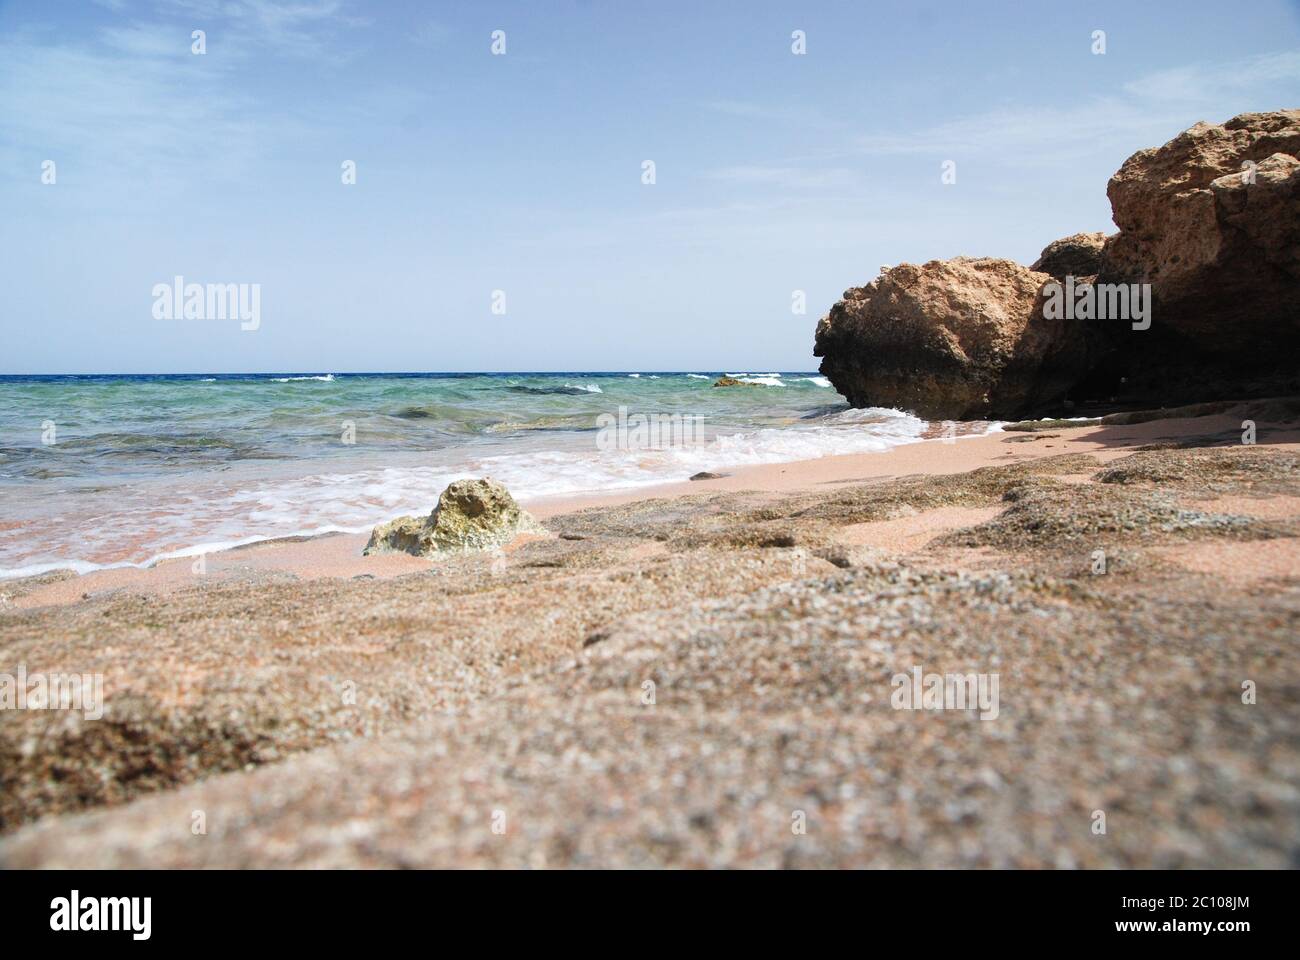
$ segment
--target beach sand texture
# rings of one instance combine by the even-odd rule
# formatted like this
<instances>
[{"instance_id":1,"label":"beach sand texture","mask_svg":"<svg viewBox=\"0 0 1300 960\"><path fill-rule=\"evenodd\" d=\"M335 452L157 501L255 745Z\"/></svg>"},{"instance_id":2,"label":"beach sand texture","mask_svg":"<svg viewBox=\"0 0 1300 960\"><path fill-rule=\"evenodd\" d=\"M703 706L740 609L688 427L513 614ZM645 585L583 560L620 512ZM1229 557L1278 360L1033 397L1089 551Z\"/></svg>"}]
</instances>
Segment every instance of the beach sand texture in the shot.
<instances>
[{"instance_id":1,"label":"beach sand texture","mask_svg":"<svg viewBox=\"0 0 1300 960\"><path fill-rule=\"evenodd\" d=\"M732 470L729 476L611 497L528 502L552 536L520 538L496 567L487 553L431 561L400 555L361 558L364 534L261 544L210 556L201 577L187 560L73 576L54 574L0 585L0 670L103 673L108 710L95 722L68 711L5 711L0 718L0 865L8 867L494 866L1029 867L1289 867L1300 857L1300 429L1293 423L1260 423L1258 445L1240 444L1240 419L1223 416L931 440L868 454ZM912 671L999 675L997 718L966 710L894 710L891 677Z\"/></svg>"}]
</instances>

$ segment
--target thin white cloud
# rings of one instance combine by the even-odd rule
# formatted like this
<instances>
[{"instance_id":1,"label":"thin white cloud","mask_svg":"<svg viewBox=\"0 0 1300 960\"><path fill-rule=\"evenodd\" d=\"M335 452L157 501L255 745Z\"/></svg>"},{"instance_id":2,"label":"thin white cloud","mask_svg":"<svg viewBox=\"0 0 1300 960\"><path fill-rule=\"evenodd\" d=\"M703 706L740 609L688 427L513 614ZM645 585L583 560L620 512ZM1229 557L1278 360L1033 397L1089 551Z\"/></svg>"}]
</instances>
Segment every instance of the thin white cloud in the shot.
<instances>
[{"instance_id":1,"label":"thin white cloud","mask_svg":"<svg viewBox=\"0 0 1300 960\"><path fill-rule=\"evenodd\" d=\"M351 32L370 23L366 18L352 14L343 0L300 0L286 3L269 0L162 0L158 7L160 13L169 14L178 22L188 19L194 28L208 30L210 47L218 44L232 52L254 48L268 49L282 56L307 57L342 56L346 48L338 42L345 34L353 47L357 37Z\"/></svg>"},{"instance_id":2,"label":"thin white cloud","mask_svg":"<svg viewBox=\"0 0 1300 960\"><path fill-rule=\"evenodd\" d=\"M177 168L202 173L238 169L247 145L257 133L246 102L230 91L215 60L200 64L183 74L172 57L147 57L123 51L122 45L103 47L37 44L11 40L0 42L0 113L8 118L1 137L10 144L54 159L77 158L76 166L124 189L143 180L163 181ZM130 49L151 48L156 40L137 33L126 46Z\"/></svg>"},{"instance_id":3,"label":"thin white cloud","mask_svg":"<svg viewBox=\"0 0 1300 960\"><path fill-rule=\"evenodd\" d=\"M1003 106L925 126L875 132L853 137L821 136L827 148L812 155L721 167L705 173L703 178L740 187L813 193L824 191L842 198L869 195L878 188L863 162L871 158L890 160L980 158L1002 169L1054 171L1077 167L1076 159L1086 156L1101 164L1116 163L1139 147L1160 144L1200 119L1218 122L1243 111L1282 108L1300 101L1300 52L1287 51L1216 64L1200 64L1153 72L1123 85L1113 94L1094 97L1069 108L1034 106ZM770 123L810 122L811 116L779 104L769 105L743 100L718 100L705 103L703 108L726 116Z\"/></svg>"},{"instance_id":4,"label":"thin white cloud","mask_svg":"<svg viewBox=\"0 0 1300 960\"><path fill-rule=\"evenodd\" d=\"M30 161L31 155L57 160L66 182L96 187L108 199L141 187L153 192L185 189L187 184L229 182L247 176L264 151L304 135L304 122L259 99L239 78L254 52L280 57L317 56L333 64L345 54L339 38L346 30L352 43L359 23L338 0L274 4L259 0L162 0L130 9L125 16L83 36L54 38L45 31L18 32L0 39L0 137L0 158L7 164ZM198 57L191 50L194 29L206 31L207 54Z\"/></svg>"},{"instance_id":5,"label":"thin white cloud","mask_svg":"<svg viewBox=\"0 0 1300 960\"><path fill-rule=\"evenodd\" d=\"M1232 63L1203 66L1188 66L1156 72L1124 86L1125 92L1139 101L1211 103L1233 94L1257 92L1276 84L1291 84L1291 91L1300 79L1300 51L1287 51L1257 56Z\"/></svg>"},{"instance_id":6,"label":"thin white cloud","mask_svg":"<svg viewBox=\"0 0 1300 960\"><path fill-rule=\"evenodd\" d=\"M1242 111L1285 108L1300 96L1300 53L1288 52L1258 56L1224 64L1196 65L1155 72L1124 85L1120 94L1096 97L1074 108L1006 107L916 130L865 135L856 140L856 152L869 155L920 154L947 156L1002 151L1014 162L1032 162L1047 156L1058 157L1066 150L1112 150L1117 145L1160 142L1199 119L1218 123Z\"/></svg>"}]
</instances>

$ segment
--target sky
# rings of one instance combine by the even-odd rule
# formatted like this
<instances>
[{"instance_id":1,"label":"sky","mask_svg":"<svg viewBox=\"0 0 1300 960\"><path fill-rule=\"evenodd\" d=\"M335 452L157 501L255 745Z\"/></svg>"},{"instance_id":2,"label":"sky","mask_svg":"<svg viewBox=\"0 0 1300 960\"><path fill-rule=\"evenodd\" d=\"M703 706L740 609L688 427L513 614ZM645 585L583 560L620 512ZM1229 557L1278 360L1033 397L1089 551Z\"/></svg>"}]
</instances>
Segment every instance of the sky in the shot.
<instances>
[{"instance_id":1,"label":"sky","mask_svg":"<svg viewBox=\"0 0 1300 960\"><path fill-rule=\"evenodd\" d=\"M0 374L345 371L811 370L815 323L846 288L867 283L885 265L972 254L1032 262L1046 243L1077 231L1113 230L1105 182L1133 151L1162 144L1196 121L1221 122L1240 112L1300 106L1300 0L1125 2L686 2L327 0L0 0ZM157 318L155 286L180 275L187 283L259 285L258 328L227 319ZM504 53L493 53L493 31L504 32ZM355 183L343 183L345 162L355 163Z\"/></svg>"}]
</instances>

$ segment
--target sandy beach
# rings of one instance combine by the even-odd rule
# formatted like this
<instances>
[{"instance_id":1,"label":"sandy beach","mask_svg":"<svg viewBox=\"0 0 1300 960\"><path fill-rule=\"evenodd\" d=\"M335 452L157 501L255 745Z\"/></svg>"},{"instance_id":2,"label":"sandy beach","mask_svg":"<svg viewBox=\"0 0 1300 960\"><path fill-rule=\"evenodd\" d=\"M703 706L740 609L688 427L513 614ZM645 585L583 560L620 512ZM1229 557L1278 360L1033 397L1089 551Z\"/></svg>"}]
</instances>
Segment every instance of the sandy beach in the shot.
<instances>
[{"instance_id":1,"label":"sandy beach","mask_svg":"<svg viewBox=\"0 0 1300 960\"><path fill-rule=\"evenodd\" d=\"M1002 943L1225 943L1284 928L1282 883L1300 857L1300 3L1259 3L1233 18L1207 0L1160 4L866 3L626 4L425 4L384 0L0 1L0 235L4 240L0 367L0 862L10 948L154 941L162 947L374 949L375 931L427 934L430 903L498 913L492 871L562 871L555 886L740 882L742 871L818 871L745 883L850 883L884 919L870 939L914 951L920 930L988 931ZM535 939L569 896L511 911L512 928Z\"/></svg>"},{"instance_id":2,"label":"sandy beach","mask_svg":"<svg viewBox=\"0 0 1300 960\"><path fill-rule=\"evenodd\" d=\"M524 499L521 504L540 520L595 507L612 507L647 500L719 493L787 494L921 475L936 476L1072 453L1089 454L1104 463L1151 443L1174 443L1211 434L1221 440L1240 433L1239 419L1225 416L1162 420L1122 426L1088 426L1031 433L1001 432L944 439L937 436L877 453L836 456L788 463L728 468L719 478L677 482L615 493ZM385 578L429 570L430 560L402 555L362 556L369 533L325 535L313 538L265 541L205 555L202 574L197 573L193 556L167 560L148 568L122 567L97 571L73 578L56 578L40 585L18 585L10 602L16 609L61 604L114 591L160 592L193 585L199 575L214 581L277 572L305 579L363 577ZM928 538L976 516L927 514L898 520L871 534L883 546L923 545ZM1286 450L1300 440L1300 431L1286 424L1275 425L1266 445ZM530 539L523 537L505 550L516 550Z\"/></svg>"},{"instance_id":3,"label":"sandy beach","mask_svg":"<svg viewBox=\"0 0 1300 960\"><path fill-rule=\"evenodd\" d=\"M928 439L875 453L721 471L728 476L612 495L525 502L548 531L512 542L497 565L486 552L430 560L406 555L362 556L365 534L257 544L193 560L4 583L0 650L29 671L103 674L106 710L99 721L61 710L9 713L1 729L0 862L7 866L1287 866L1295 863L1300 792L1300 665L1300 423L1260 421L1256 445L1241 444L1241 415L1231 414ZM997 715L896 708L892 679L913 669L1000 677Z\"/></svg>"}]
</instances>

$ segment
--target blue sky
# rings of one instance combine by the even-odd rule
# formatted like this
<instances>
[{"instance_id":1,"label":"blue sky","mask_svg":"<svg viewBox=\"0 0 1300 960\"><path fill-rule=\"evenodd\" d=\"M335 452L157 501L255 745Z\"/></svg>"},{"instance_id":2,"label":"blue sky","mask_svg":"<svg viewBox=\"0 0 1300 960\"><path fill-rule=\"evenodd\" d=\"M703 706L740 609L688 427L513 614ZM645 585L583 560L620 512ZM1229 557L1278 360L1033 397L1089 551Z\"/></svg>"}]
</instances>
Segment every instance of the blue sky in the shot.
<instances>
[{"instance_id":1,"label":"blue sky","mask_svg":"<svg viewBox=\"0 0 1300 960\"><path fill-rule=\"evenodd\" d=\"M1300 106L1300 4L1261 0L1229 9L1218 3L802 2L359 2L355 0L103 0L88 2L0 1L0 373L412 370L811 369L814 323L845 288L867 282L882 265L967 254L1032 260L1048 241L1081 230L1112 230L1105 181L1134 150L1162 143L1199 119L1220 122L1239 112ZM151 288L179 274L194 282L261 284L261 328L250 332L229 321L153 319ZM490 53L492 30L506 31L506 55ZM506 291L506 315L490 312L492 290ZM793 290L807 291L807 314L791 313ZM341 184L342 161L356 161L357 184ZM205 30L207 54L191 53L192 30ZM806 32L806 55L791 53L791 31ZM1093 30L1106 31L1106 54L1092 54ZM655 161L656 184L642 184L642 161ZM945 160L956 162L956 184L940 182ZM42 184L42 162L53 159L58 180Z\"/></svg>"}]
</instances>

